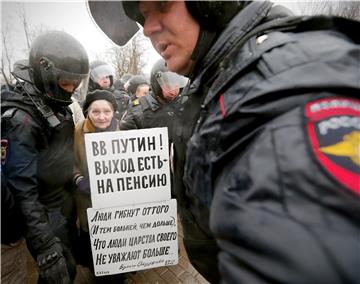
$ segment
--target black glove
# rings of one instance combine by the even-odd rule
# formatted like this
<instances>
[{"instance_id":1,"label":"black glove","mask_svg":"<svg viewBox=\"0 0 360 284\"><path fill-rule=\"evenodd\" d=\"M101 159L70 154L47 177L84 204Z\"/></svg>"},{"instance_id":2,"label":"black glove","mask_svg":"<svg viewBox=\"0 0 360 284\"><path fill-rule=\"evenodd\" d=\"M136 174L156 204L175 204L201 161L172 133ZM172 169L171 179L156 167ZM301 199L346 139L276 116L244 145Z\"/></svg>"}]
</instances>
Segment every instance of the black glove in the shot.
<instances>
[{"instance_id":1,"label":"black glove","mask_svg":"<svg viewBox=\"0 0 360 284\"><path fill-rule=\"evenodd\" d=\"M46 281L46 283L53 284L67 284L71 283L71 282L67 268L66 261L63 254L63 249L58 238L54 238L53 242L39 253L37 257L37 266L38 264L40 278Z\"/></svg>"},{"instance_id":2,"label":"black glove","mask_svg":"<svg viewBox=\"0 0 360 284\"><path fill-rule=\"evenodd\" d=\"M77 188L80 192L85 193L85 194L90 196L90 188L89 179L83 176L77 176L75 180L75 184Z\"/></svg>"}]
</instances>

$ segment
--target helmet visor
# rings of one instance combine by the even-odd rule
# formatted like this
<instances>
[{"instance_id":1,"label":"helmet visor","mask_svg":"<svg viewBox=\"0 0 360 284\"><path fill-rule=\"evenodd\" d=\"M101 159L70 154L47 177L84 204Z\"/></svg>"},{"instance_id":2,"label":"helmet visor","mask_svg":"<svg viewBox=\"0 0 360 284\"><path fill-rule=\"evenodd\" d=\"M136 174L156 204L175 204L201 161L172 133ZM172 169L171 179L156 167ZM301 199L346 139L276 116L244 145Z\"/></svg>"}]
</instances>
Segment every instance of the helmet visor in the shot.
<instances>
[{"instance_id":1,"label":"helmet visor","mask_svg":"<svg viewBox=\"0 0 360 284\"><path fill-rule=\"evenodd\" d=\"M76 89L88 75L89 74L80 74L68 72L57 68L53 68L53 73L57 81L62 81L62 82L70 84L70 83L74 84L75 88Z\"/></svg>"},{"instance_id":2,"label":"helmet visor","mask_svg":"<svg viewBox=\"0 0 360 284\"><path fill-rule=\"evenodd\" d=\"M160 71L156 73L155 77L158 83L163 90L165 89L168 90L180 89L186 86L187 82L188 82L188 78L185 77L173 72L169 71L164 72Z\"/></svg>"},{"instance_id":3,"label":"helmet visor","mask_svg":"<svg viewBox=\"0 0 360 284\"><path fill-rule=\"evenodd\" d=\"M90 74L90 78L95 82L105 77L108 77L113 76L114 78L114 71L112 67L108 65L100 65L91 70Z\"/></svg>"},{"instance_id":4,"label":"helmet visor","mask_svg":"<svg viewBox=\"0 0 360 284\"><path fill-rule=\"evenodd\" d=\"M51 99L62 105L67 105L72 103L71 96L75 91L87 78L88 74L80 74L68 72L57 68L52 66L49 67L41 68L41 73L43 85L46 93L46 96Z\"/></svg>"}]
</instances>

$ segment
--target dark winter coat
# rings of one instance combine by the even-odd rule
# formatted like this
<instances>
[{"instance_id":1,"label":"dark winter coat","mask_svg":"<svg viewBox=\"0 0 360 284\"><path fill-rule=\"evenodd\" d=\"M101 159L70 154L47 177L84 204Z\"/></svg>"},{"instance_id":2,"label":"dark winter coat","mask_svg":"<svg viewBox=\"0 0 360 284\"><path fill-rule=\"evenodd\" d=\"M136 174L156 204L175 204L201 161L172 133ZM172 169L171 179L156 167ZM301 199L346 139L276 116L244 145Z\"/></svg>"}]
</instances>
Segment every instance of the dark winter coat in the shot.
<instances>
[{"instance_id":1,"label":"dark winter coat","mask_svg":"<svg viewBox=\"0 0 360 284\"><path fill-rule=\"evenodd\" d=\"M152 92L147 95L143 97L134 100L130 104L126 113L121 122L120 126L122 130L137 129L149 128L158 127L167 127L171 128L173 123L174 114L178 104L177 100L171 102L164 105L159 102L155 97ZM170 129L168 133L171 133Z\"/></svg>"},{"instance_id":2,"label":"dark winter coat","mask_svg":"<svg viewBox=\"0 0 360 284\"><path fill-rule=\"evenodd\" d=\"M32 249L36 251L45 245L56 236L63 240L62 236L58 235L65 225L68 229L71 224L66 224L65 217L71 217L72 207L71 197L67 186L71 184L73 168L73 139L74 125L70 109L66 107L59 108L55 114L60 123L57 127L50 127L30 99L18 88L13 91L5 91L1 94L2 100L1 104L2 118L1 132L2 152L2 173L6 180L4 184L11 193L20 210L21 214L25 219L26 228L25 236ZM64 216L55 220L49 220L50 213L58 207ZM25 83L34 100L39 102L39 98L31 84Z\"/></svg>"},{"instance_id":3,"label":"dark winter coat","mask_svg":"<svg viewBox=\"0 0 360 284\"><path fill-rule=\"evenodd\" d=\"M115 114L115 117L120 121L128 107L130 101L130 97L126 91L114 89L113 91L118 107Z\"/></svg>"},{"instance_id":4,"label":"dark winter coat","mask_svg":"<svg viewBox=\"0 0 360 284\"><path fill-rule=\"evenodd\" d=\"M198 72L193 80L180 118L175 127L175 191L184 232L184 242L191 262L212 284L220 280L225 283L359 283L360 223L359 161L355 153L358 146L360 106L359 34L354 32L360 29L359 23L328 17L286 19L275 28L255 34L244 41L245 35L270 18L271 4L267 2L253 2L237 15L225 29L197 68Z\"/></svg>"}]
</instances>

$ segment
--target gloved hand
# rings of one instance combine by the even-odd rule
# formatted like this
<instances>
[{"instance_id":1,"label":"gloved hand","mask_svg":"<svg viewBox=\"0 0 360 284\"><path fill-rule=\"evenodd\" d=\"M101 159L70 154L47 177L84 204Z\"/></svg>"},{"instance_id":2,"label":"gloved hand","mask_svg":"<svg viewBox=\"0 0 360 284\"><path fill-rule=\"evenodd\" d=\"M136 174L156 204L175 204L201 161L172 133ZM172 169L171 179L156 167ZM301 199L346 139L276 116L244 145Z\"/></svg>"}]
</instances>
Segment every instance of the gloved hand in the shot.
<instances>
[{"instance_id":1,"label":"gloved hand","mask_svg":"<svg viewBox=\"0 0 360 284\"><path fill-rule=\"evenodd\" d=\"M67 284L71 283L70 277L67 268L66 261L63 254L63 249L60 242L59 238L54 238L53 242L39 253L37 256L37 263L39 270L39 274L42 279L46 281L46 283L53 284Z\"/></svg>"},{"instance_id":2,"label":"gloved hand","mask_svg":"<svg viewBox=\"0 0 360 284\"><path fill-rule=\"evenodd\" d=\"M90 188L89 179L85 177L81 176L78 176L75 181L75 184L78 190L90 196Z\"/></svg>"},{"instance_id":3,"label":"gloved hand","mask_svg":"<svg viewBox=\"0 0 360 284\"><path fill-rule=\"evenodd\" d=\"M74 183L76 188L75 195L76 209L77 215L81 230L85 231L83 232L88 232L88 231L87 208L92 207L91 202L91 196L89 183L89 179L79 174L74 177Z\"/></svg>"}]
</instances>

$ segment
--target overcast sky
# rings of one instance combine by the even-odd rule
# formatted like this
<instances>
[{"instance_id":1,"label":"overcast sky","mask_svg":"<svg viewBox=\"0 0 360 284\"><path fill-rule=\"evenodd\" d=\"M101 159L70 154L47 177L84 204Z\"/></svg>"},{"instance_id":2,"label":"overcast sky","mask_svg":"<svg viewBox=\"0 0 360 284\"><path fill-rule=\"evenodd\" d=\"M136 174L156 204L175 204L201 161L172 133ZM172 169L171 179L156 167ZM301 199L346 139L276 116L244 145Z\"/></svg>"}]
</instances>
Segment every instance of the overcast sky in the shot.
<instances>
[{"instance_id":1,"label":"overcast sky","mask_svg":"<svg viewBox=\"0 0 360 284\"><path fill-rule=\"evenodd\" d=\"M38 29L41 25L49 29L56 29L63 30L69 33L79 40L87 50L90 60L96 59L96 56L105 52L110 48L116 45L109 40L93 22L88 13L85 0L47 1L13 1L1 0L1 20L2 30L9 24L9 40L8 44L15 55L14 61L28 56L23 52L26 46L24 30L19 12L24 9L30 29ZM145 72L149 72L154 62L160 57L152 47L148 40L147 54L148 62Z\"/></svg>"},{"instance_id":2,"label":"overcast sky","mask_svg":"<svg viewBox=\"0 0 360 284\"><path fill-rule=\"evenodd\" d=\"M86 0L64 0L60 1L52 0L48 1L40 0L36 1L26 0L21 1L13 0L0 0L1 4L1 26L4 31L8 26L7 45L11 50L14 57L13 62L27 57L26 51L26 41L23 24L21 21L21 11L25 11L26 17L30 30L38 30L42 26L46 29L56 29L63 30L71 34L81 42L86 49L91 61L104 54L107 50L115 45L112 41L105 36L102 32L94 23L89 15L86 4ZM150 41L147 41L146 54L147 65L144 72L149 73L152 66L160 57L152 47ZM288 2L286 6L290 8ZM281 1L272 1L275 2L283 2Z\"/></svg>"}]
</instances>

